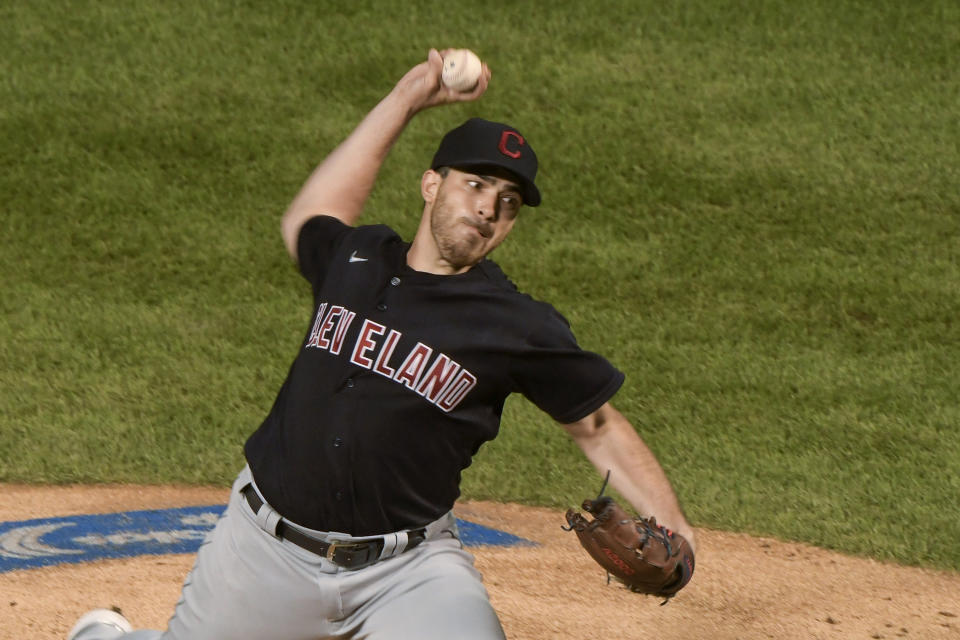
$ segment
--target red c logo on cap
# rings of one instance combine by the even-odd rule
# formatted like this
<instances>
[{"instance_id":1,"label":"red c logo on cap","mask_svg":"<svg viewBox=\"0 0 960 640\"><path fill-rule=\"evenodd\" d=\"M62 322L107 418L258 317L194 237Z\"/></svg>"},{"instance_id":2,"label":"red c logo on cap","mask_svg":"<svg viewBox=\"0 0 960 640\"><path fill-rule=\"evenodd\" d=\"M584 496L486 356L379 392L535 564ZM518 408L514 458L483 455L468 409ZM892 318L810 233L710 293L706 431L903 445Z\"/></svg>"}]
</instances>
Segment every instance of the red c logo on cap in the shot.
<instances>
[{"instance_id":1,"label":"red c logo on cap","mask_svg":"<svg viewBox=\"0 0 960 640\"><path fill-rule=\"evenodd\" d=\"M517 132L509 130L502 131L502 133L498 148L500 152L509 157L516 159L521 156L521 152L519 149L513 150L508 149L507 145L510 138L516 138L518 147L524 145L524 138Z\"/></svg>"}]
</instances>

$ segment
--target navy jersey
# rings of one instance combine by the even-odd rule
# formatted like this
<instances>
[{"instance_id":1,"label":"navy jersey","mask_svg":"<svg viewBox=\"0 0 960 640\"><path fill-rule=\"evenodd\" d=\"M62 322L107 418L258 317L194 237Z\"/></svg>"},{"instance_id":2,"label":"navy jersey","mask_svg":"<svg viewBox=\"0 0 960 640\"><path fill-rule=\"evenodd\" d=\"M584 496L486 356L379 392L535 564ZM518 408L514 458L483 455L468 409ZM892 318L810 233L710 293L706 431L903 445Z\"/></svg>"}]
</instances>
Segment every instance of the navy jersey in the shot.
<instances>
[{"instance_id":1,"label":"navy jersey","mask_svg":"<svg viewBox=\"0 0 960 640\"><path fill-rule=\"evenodd\" d=\"M315 308L303 344L266 420L245 444L245 454L256 481L268 502L283 516L309 528L365 536L421 526L450 510L459 495L460 475L481 445L497 436L505 398L518 391L560 423L570 423L589 415L615 394L625 377L605 359L579 347L565 319L550 306L519 292L492 261L486 259L461 275L436 275L412 270L405 261L409 245L387 226L350 227L331 217L317 216L303 225L298 242L299 268L312 287Z\"/></svg>"}]
</instances>

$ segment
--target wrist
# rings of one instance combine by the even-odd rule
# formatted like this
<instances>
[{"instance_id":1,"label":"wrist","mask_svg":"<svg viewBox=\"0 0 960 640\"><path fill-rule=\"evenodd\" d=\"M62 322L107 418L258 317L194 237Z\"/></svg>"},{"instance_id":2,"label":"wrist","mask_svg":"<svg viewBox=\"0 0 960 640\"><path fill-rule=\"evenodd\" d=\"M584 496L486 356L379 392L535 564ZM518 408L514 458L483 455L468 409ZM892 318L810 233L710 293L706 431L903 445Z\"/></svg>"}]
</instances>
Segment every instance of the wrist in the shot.
<instances>
[{"instance_id":1,"label":"wrist","mask_svg":"<svg viewBox=\"0 0 960 640\"><path fill-rule=\"evenodd\" d=\"M422 63L408 72L393 88L382 101L403 112L407 121L421 111L431 106L435 103L440 85L439 67L433 70L429 63Z\"/></svg>"},{"instance_id":2,"label":"wrist","mask_svg":"<svg viewBox=\"0 0 960 640\"><path fill-rule=\"evenodd\" d=\"M400 85L396 85L381 101L378 108L391 114L393 118L401 120L406 125L421 109L413 98Z\"/></svg>"},{"instance_id":3,"label":"wrist","mask_svg":"<svg viewBox=\"0 0 960 640\"><path fill-rule=\"evenodd\" d=\"M683 537L687 542L691 549L696 553L696 538L694 530L692 527L687 526L677 530L677 533Z\"/></svg>"}]
</instances>

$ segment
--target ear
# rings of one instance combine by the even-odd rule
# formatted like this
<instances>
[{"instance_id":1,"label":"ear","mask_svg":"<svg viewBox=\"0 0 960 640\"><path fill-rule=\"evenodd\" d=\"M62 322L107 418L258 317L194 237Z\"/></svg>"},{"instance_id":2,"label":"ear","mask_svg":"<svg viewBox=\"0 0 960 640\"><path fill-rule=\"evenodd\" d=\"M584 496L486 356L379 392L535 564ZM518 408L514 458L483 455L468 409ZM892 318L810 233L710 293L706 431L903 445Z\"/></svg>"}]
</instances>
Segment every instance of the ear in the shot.
<instances>
[{"instance_id":1,"label":"ear","mask_svg":"<svg viewBox=\"0 0 960 640\"><path fill-rule=\"evenodd\" d=\"M423 175L421 181L421 194L425 203L430 204L436 199L438 190L443 178L439 173L429 168Z\"/></svg>"}]
</instances>

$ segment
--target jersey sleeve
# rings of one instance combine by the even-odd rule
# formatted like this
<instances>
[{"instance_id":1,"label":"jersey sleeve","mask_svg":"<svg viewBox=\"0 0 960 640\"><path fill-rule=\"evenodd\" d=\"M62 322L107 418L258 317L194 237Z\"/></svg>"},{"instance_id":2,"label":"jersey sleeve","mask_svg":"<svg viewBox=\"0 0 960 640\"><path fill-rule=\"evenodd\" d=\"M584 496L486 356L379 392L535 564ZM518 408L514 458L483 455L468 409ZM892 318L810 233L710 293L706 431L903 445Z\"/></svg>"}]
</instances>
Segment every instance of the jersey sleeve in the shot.
<instances>
[{"instance_id":1,"label":"jersey sleeve","mask_svg":"<svg viewBox=\"0 0 960 640\"><path fill-rule=\"evenodd\" d=\"M297 245L299 269L304 278L314 285L323 279L327 268L337 248L343 239L353 228L330 216L316 216L305 222L300 231Z\"/></svg>"},{"instance_id":2,"label":"jersey sleeve","mask_svg":"<svg viewBox=\"0 0 960 640\"><path fill-rule=\"evenodd\" d=\"M601 355L584 350L578 344L565 318L551 308L541 325L529 334L515 374L521 393L555 420L563 424L575 422L596 411L617 392L626 377Z\"/></svg>"}]
</instances>

